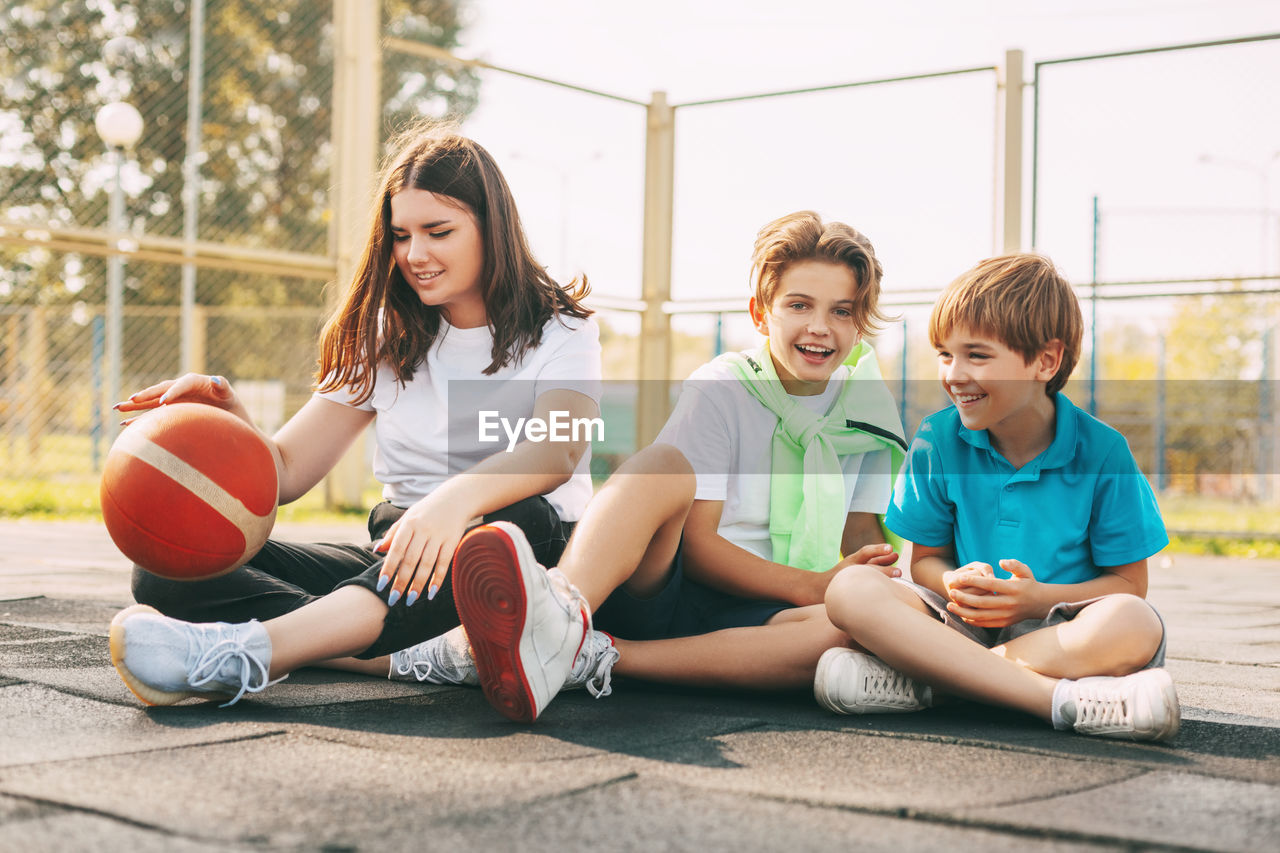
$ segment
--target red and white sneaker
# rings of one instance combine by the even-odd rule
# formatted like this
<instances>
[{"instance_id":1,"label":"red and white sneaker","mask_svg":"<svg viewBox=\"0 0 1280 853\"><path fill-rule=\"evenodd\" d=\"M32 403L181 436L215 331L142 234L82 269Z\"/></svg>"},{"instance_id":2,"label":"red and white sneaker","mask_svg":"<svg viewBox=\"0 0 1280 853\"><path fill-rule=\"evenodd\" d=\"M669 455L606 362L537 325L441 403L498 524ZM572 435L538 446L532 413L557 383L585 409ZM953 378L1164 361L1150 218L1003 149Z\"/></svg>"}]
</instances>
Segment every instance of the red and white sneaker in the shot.
<instances>
[{"instance_id":1,"label":"red and white sneaker","mask_svg":"<svg viewBox=\"0 0 1280 853\"><path fill-rule=\"evenodd\" d=\"M463 538L454 556L454 595L458 613L471 644L482 690L492 706L507 718L522 722L533 722L565 683L591 628L589 608L581 593L556 568L548 571L538 564L522 531L513 524L499 521L473 529Z\"/></svg>"}]
</instances>

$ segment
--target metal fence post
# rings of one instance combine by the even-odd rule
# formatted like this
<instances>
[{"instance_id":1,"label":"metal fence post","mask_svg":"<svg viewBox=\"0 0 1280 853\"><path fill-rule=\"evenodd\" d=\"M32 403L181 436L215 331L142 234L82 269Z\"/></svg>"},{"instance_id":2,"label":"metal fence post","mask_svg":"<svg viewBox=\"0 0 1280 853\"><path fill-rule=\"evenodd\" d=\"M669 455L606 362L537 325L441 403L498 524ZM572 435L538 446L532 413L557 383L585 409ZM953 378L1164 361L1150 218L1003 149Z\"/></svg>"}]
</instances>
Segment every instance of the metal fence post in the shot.
<instances>
[{"instance_id":1,"label":"metal fence post","mask_svg":"<svg viewBox=\"0 0 1280 853\"><path fill-rule=\"evenodd\" d=\"M102 369L104 345L104 317L95 313L91 322L91 431L91 465L94 472L101 471L102 438L104 434L104 415L103 408L100 404L103 384L103 374Z\"/></svg>"},{"instance_id":2,"label":"metal fence post","mask_svg":"<svg viewBox=\"0 0 1280 853\"><path fill-rule=\"evenodd\" d=\"M1090 415L1097 416L1098 410L1097 398L1098 354L1098 273L1100 230L1100 220L1099 197L1095 194L1092 198L1092 249L1090 303L1090 356L1089 379L1089 399L1088 410ZM1163 355L1161 361L1163 366Z\"/></svg>"},{"instance_id":3,"label":"metal fence post","mask_svg":"<svg viewBox=\"0 0 1280 853\"><path fill-rule=\"evenodd\" d=\"M1168 488L1168 480L1166 460L1166 428L1167 424L1166 369L1167 354L1165 334L1161 333L1158 338L1156 415L1154 472L1157 494L1163 493Z\"/></svg>"},{"instance_id":4,"label":"metal fence post","mask_svg":"<svg viewBox=\"0 0 1280 853\"><path fill-rule=\"evenodd\" d=\"M910 405L909 382L908 377L910 348L908 334L909 329L907 317L904 311L902 322L902 343L900 359L900 392L899 407L900 419L904 430L910 432L911 426L908 422L908 416Z\"/></svg>"},{"instance_id":5,"label":"metal fence post","mask_svg":"<svg viewBox=\"0 0 1280 853\"><path fill-rule=\"evenodd\" d=\"M645 305L641 318L639 349L639 387L636 416L637 449L654 441L669 413L670 405L668 386L671 360L670 317L662 308L671 297L672 221L674 190L674 108L668 104L665 92L655 91L647 108L646 136L642 294Z\"/></svg>"},{"instance_id":6,"label":"metal fence post","mask_svg":"<svg viewBox=\"0 0 1280 853\"><path fill-rule=\"evenodd\" d=\"M337 285L330 293L329 305L333 305L354 274L366 235L362 233L374 189L380 130L381 7L361 0L334 0L335 56L332 135L333 173L331 251L335 260ZM326 505L356 507L363 505L363 488L368 476L363 433L325 479Z\"/></svg>"},{"instance_id":7,"label":"metal fence post","mask_svg":"<svg viewBox=\"0 0 1280 853\"><path fill-rule=\"evenodd\" d=\"M187 149L183 163L183 187L182 191L184 256L195 257L194 244L198 236L199 190L199 160L202 143L202 89L204 74L204 0L194 0L191 6L190 41L190 67L188 71ZM198 353L195 338L197 333L195 312L197 271L194 262L183 263L181 277L181 373L203 370L203 335Z\"/></svg>"},{"instance_id":8,"label":"metal fence post","mask_svg":"<svg viewBox=\"0 0 1280 853\"><path fill-rule=\"evenodd\" d=\"M1275 391L1276 367L1280 364L1275 345L1276 329L1272 327L1264 331L1258 415L1259 455L1257 464L1259 479L1259 497L1264 500L1280 500L1280 458L1277 454L1277 403Z\"/></svg>"},{"instance_id":9,"label":"metal fence post","mask_svg":"<svg viewBox=\"0 0 1280 853\"><path fill-rule=\"evenodd\" d=\"M1022 173L1023 151L1023 99L1025 84L1023 76L1023 50L1007 50L1005 54L1004 62L997 70L996 149L995 221L996 250L1003 254L1020 252L1022 247Z\"/></svg>"}]
</instances>

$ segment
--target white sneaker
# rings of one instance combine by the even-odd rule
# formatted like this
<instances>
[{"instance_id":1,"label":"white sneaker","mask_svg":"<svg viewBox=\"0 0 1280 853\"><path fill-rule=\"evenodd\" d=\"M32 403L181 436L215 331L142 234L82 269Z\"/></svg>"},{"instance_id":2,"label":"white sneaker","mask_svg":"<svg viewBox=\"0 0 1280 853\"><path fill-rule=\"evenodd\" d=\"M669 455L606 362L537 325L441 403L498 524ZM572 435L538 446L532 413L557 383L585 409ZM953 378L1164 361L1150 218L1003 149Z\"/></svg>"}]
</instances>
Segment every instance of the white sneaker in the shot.
<instances>
[{"instance_id":1,"label":"white sneaker","mask_svg":"<svg viewBox=\"0 0 1280 853\"><path fill-rule=\"evenodd\" d=\"M111 623L109 637L112 662L128 688L147 705L170 705L191 697L230 698L223 707L234 704L246 693L257 693L280 680L270 681L268 676L271 653L271 643L264 626L256 620L245 623L190 623L166 617L148 605L134 605L118 613Z\"/></svg>"},{"instance_id":2,"label":"white sneaker","mask_svg":"<svg viewBox=\"0 0 1280 853\"><path fill-rule=\"evenodd\" d=\"M472 650L465 631L459 626L443 634L411 647L392 654L388 678L395 680L414 680L433 684L475 686L480 683Z\"/></svg>"},{"instance_id":3,"label":"white sneaker","mask_svg":"<svg viewBox=\"0 0 1280 853\"><path fill-rule=\"evenodd\" d=\"M585 688L593 697L598 699L611 695L611 672L620 655L610 635L593 629L589 631L581 649L575 660L562 689Z\"/></svg>"},{"instance_id":4,"label":"white sneaker","mask_svg":"<svg viewBox=\"0 0 1280 853\"><path fill-rule=\"evenodd\" d=\"M565 683L592 625L586 600L559 570L546 571L537 562L521 529L504 521L474 528L462 540L454 556L454 597L458 612L471 643L481 685L487 699L504 717L523 722L533 722Z\"/></svg>"},{"instance_id":5,"label":"white sneaker","mask_svg":"<svg viewBox=\"0 0 1280 853\"><path fill-rule=\"evenodd\" d=\"M895 713L917 711L932 706L932 689L895 670L874 656L838 646L824 652L819 661L815 675L814 694L819 704L835 713L848 714Z\"/></svg>"},{"instance_id":6,"label":"white sneaker","mask_svg":"<svg viewBox=\"0 0 1280 853\"><path fill-rule=\"evenodd\" d=\"M478 686L480 682L473 654L464 630L460 626L437 637L391 655L389 679L447 685ZM611 695L611 669L620 656L611 636L592 629L575 660L562 689L585 688L595 699Z\"/></svg>"},{"instance_id":7,"label":"white sneaker","mask_svg":"<svg viewBox=\"0 0 1280 853\"><path fill-rule=\"evenodd\" d=\"M1056 718L1061 716L1062 724L1057 728L1070 728L1079 733L1103 737L1133 740L1154 741L1172 739L1180 728L1180 708L1173 682L1166 670L1156 668L1121 677L1094 677L1061 681L1055 691Z\"/></svg>"}]
</instances>

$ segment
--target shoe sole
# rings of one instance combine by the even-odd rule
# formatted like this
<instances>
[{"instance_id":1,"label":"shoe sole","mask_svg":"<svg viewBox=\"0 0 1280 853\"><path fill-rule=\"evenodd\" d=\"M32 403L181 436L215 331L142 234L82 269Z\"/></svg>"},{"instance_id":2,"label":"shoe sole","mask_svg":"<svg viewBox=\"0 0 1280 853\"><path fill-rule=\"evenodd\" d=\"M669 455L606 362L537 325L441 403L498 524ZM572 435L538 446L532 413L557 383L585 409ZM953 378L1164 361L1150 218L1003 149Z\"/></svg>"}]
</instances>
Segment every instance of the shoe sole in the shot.
<instances>
[{"instance_id":1,"label":"shoe sole","mask_svg":"<svg viewBox=\"0 0 1280 853\"><path fill-rule=\"evenodd\" d=\"M538 715L535 699L522 663L522 649L526 641L525 630L531 618L529 599L521 565L536 565L536 559L524 539L507 533L505 521L475 528L462 539L454 558L454 597L460 619L470 640L482 691L489 702L500 714L514 721L532 723Z\"/></svg>"},{"instance_id":2,"label":"shoe sole","mask_svg":"<svg viewBox=\"0 0 1280 853\"><path fill-rule=\"evenodd\" d=\"M206 698L214 698L211 694L186 691L170 692L158 690L148 686L139 680L130 672L125 663L125 621L133 615L146 614L163 615L153 607L142 604L136 604L119 612L112 620L109 632L109 646L112 663L128 689L142 702L150 706L165 706L175 704L187 698L197 697Z\"/></svg>"}]
</instances>

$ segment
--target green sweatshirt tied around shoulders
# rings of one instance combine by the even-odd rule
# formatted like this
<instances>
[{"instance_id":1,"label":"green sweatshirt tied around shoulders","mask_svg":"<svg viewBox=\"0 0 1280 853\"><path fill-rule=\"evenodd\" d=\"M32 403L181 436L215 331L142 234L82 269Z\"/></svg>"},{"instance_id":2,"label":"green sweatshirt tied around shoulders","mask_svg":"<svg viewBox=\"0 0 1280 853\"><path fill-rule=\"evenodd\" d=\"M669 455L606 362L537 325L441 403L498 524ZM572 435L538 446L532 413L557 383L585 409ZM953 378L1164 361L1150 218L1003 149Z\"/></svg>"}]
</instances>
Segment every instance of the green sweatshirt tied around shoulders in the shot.
<instances>
[{"instance_id":1,"label":"green sweatshirt tied around shoulders","mask_svg":"<svg viewBox=\"0 0 1280 853\"><path fill-rule=\"evenodd\" d=\"M831 378L843 386L826 415L816 414L787 393L778 376L766 341L759 349L748 353L730 352L716 358L731 367L750 394L779 418L773 435L770 486L770 534L775 562L811 571L827 571L841 559L840 549L848 502L840 457L888 449L891 453L891 470L895 477L904 457L906 446L897 405L881 377L875 353L867 343L859 342L845 362L851 370L843 380L839 371Z\"/></svg>"}]
</instances>

